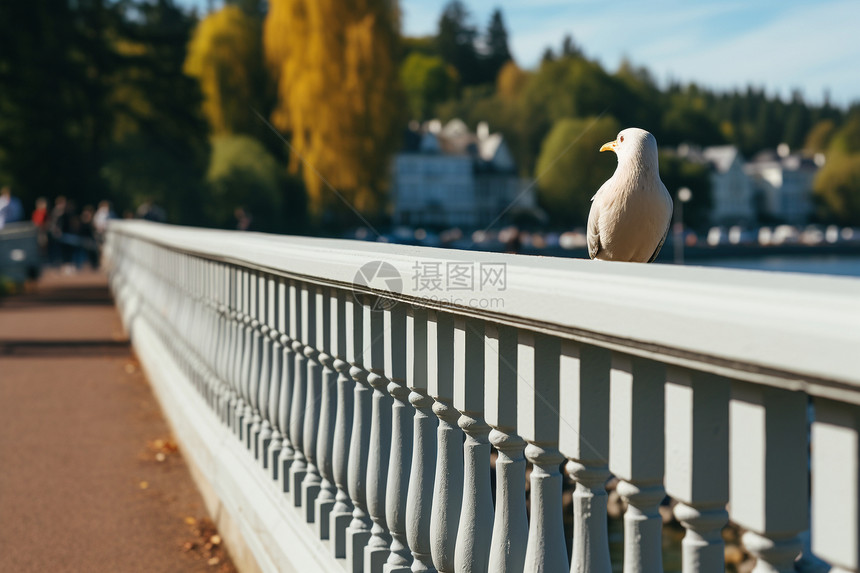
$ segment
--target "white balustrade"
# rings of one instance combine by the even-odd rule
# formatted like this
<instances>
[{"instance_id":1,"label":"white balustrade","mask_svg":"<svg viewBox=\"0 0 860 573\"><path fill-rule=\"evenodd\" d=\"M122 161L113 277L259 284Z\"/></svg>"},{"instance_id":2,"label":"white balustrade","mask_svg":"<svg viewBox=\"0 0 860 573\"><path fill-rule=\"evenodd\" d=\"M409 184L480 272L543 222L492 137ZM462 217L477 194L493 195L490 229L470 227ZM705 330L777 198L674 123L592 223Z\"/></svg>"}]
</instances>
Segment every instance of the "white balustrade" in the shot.
<instances>
[{"instance_id":1,"label":"white balustrade","mask_svg":"<svg viewBox=\"0 0 860 573\"><path fill-rule=\"evenodd\" d=\"M730 402L729 493L731 520L748 530L743 536L743 542L748 551L758 559L753 573L794 572L794 562L801 552L800 534L809 528L807 396L802 393L738 382L732 385Z\"/></svg>"},{"instance_id":2,"label":"white balustrade","mask_svg":"<svg viewBox=\"0 0 860 573\"><path fill-rule=\"evenodd\" d=\"M619 479L617 491L628 506L624 516L624 573L646 573L662 571L662 519L658 508L665 495L663 483L664 467L664 396L665 368L658 363L613 352L610 375L610 445L609 468Z\"/></svg>"},{"instance_id":3,"label":"white balustrade","mask_svg":"<svg viewBox=\"0 0 860 573\"><path fill-rule=\"evenodd\" d=\"M513 397L517 395L517 329L490 323L484 325L485 343L484 355L485 363L485 417L490 427L489 440L497 450L496 471L496 502L490 547L488 570L503 573L514 573L523 571L529 530L524 492L526 463L524 452L526 442L517 434L518 404Z\"/></svg>"},{"instance_id":4,"label":"white balustrade","mask_svg":"<svg viewBox=\"0 0 860 573\"><path fill-rule=\"evenodd\" d=\"M523 257L171 227L139 222L111 223L105 253L119 313L188 459L230 525L223 531L228 547L263 571L380 572L610 572L606 483L613 474L624 503L624 572L661 572L666 495L686 535L678 545L684 573L724 571L723 531L727 524L744 529L743 542L759 573L804 570L821 557L837 571L860 572L860 374L855 355L860 343L860 282L855 280ZM436 290L445 289L445 268L470 265L476 273L472 292L453 300L431 299L407 276L424 263L441 271ZM390 264L404 281L397 292L386 290L391 268L369 285L359 269L371 260ZM565 539L561 463L572 480L573 539ZM487 307L486 266L508 273L496 307ZM526 462L530 462L530 516L526 516ZM495 501L492 495L492 446L495 450Z\"/></svg>"},{"instance_id":5,"label":"white balustrade","mask_svg":"<svg viewBox=\"0 0 860 573\"><path fill-rule=\"evenodd\" d=\"M462 488L464 471L463 450L463 435L458 423L460 415L454 407L454 320L452 316L432 311L428 315L427 330L428 352L428 391L434 400L432 410L439 420L437 432L437 455L430 525L432 562L438 572L447 573L455 572L455 552L463 492Z\"/></svg>"},{"instance_id":6,"label":"white balustrade","mask_svg":"<svg viewBox=\"0 0 860 573\"><path fill-rule=\"evenodd\" d=\"M560 448L569 460L565 468L577 485L573 495L573 540L570 572L575 573L611 573L611 568L607 531L607 494L605 485L610 475L608 467L609 447L610 369L610 353L606 350L569 341L563 341L561 351L560 378L560 404L571 404L564 409L560 423Z\"/></svg>"},{"instance_id":7,"label":"white balustrade","mask_svg":"<svg viewBox=\"0 0 860 573\"><path fill-rule=\"evenodd\" d=\"M667 372L665 391L665 438L666 442L665 481L667 493L678 502L674 509L674 515L687 531L683 541L682 560L684 573L725 571L724 546L721 529L727 524L729 425L730 381L720 377L672 367Z\"/></svg>"}]
</instances>

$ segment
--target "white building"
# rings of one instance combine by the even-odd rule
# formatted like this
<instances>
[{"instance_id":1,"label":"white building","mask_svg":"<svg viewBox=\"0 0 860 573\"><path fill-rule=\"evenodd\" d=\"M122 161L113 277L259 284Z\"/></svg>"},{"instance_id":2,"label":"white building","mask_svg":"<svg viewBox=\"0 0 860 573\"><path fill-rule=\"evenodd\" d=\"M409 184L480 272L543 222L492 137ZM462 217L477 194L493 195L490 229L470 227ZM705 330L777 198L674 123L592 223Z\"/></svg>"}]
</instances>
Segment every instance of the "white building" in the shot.
<instances>
[{"instance_id":1,"label":"white building","mask_svg":"<svg viewBox=\"0 0 860 573\"><path fill-rule=\"evenodd\" d=\"M739 150L735 146L729 145L708 147L704 149L683 145L678 148L678 155L690 161L710 165L711 205L710 221L712 225L748 225L755 221L756 215L753 184L745 172L745 161Z\"/></svg>"},{"instance_id":2,"label":"white building","mask_svg":"<svg viewBox=\"0 0 860 573\"><path fill-rule=\"evenodd\" d=\"M478 228L489 225L504 212L510 213L537 208L534 191L528 190L528 182L519 178L515 162L501 133L490 134L487 123L480 123L477 133L471 133L465 123L455 118L443 126L437 119L420 126L411 126L404 149L395 158L393 170L394 225Z\"/></svg>"},{"instance_id":3,"label":"white building","mask_svg":"<svg viewBox=\"0 0 860 573\"><path fill-rule=\"evenodd\" d=\"M814 208L812 197L814 179L823 162L823 154L812 158L796 153L792 154L786 144L781 144L776 151L766 151L759 154L746 167L746 172L753 184L761 217L773 221L798 225L807 223L813 214Z\"/></svg>"}]
</instances>

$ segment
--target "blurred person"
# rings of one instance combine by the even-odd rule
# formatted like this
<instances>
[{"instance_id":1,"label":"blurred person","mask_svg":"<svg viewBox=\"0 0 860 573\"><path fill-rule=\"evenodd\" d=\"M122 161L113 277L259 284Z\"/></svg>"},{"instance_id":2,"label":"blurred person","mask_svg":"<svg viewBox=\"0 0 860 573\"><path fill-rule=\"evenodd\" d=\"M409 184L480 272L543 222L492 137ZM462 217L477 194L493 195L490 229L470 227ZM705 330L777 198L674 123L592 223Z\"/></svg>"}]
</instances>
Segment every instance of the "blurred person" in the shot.
<instances>
[{"instance_id":1,"label":"blurred person","mask_svg":"<svg viewBox=\"0 0 860 573\"><path fill-rule=\"evenodd\" d=\"M82 267L84 261L88 261L92 269L97 269L99 266L99 250L96 238L96 232L94 222L94 218L95 210L91 205L87 205L82 209L76 234L78 238L75 261L77 269Z\"/></svg>"},{"instance_id":2,"label":"blurred person","mask_svg":"<svg viewBox=\"0 0 860 573\"><path fill-rule=\"evenodd\" d=\"M22 204L20 200L12 195L10 186L4 186L0 192L0 228L4 228L5 224L24 220L24 212Z\"/></svg>"},{"instance_id":3,"label":"blurred person","mask_svg":"<svg viewBox=\"0 0 860 573\"><path fill-rule=\"evenodd\" d=\"M151 198L147 198L140 205L137 210L137 217L145 220L162 223L166 222L166 214L163 208L154 203L154 202Z\"/></svg>"},{"instance_id":4,"label":"blurred person","mask_svg":"<svg viewBox=\"0 0 860 573\"><path fill-rule=\"evenodd\" d=\"M104 237L107 229L108 220L116 218L111 206L110 202L106 200L102 200L99 204L98 207L93 216L93 226L96 240L100 244L104 241Z\"/></svg>"},{"instance_id":5,"label":"blurred person","mask_svg":"<svg viewBox=\"0 0 860 573\"><path fill-rule=\"evenodd\" d=\"M236 229L242 231L247 231L250 229L252 221L252 216L245 208L240 206L234 210L234 215L237 222Z\"/></svg>"},{"instance_id":6,"label":"blurred person","mask_svg":"<svg viewBox=\"0 0 860 573\"><path fill-rule=\"evenodd\" d=\"M31 216L31 220L37 229L37 237L40 253L44 259L48 254L47 250L48 240L47 231L49 219L48 202L46 198L41 197L36 200L35 208Z\"/></svg>"},{"instance_id":7,"label":"blurred person","mask_svg":"<svg viewBox=\"0 0 860 573\"><path fill-rule=\"evenodd\" d=\"M49 257L50 263L55 264L61 262L61 241L63 232L67 225L66 216L66 200L64 196L59 196L55 199L53 208L52 208L48 217L47 230Z\"/></svg>"}]
</instances>

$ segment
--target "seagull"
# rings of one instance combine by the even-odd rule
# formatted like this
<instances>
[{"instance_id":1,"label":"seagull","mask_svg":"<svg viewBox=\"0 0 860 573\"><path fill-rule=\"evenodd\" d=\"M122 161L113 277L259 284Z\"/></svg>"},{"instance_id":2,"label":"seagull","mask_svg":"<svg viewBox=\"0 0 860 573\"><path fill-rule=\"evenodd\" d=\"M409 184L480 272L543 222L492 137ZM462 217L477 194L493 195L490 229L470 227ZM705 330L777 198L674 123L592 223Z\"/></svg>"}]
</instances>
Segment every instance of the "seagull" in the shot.
<instances>
[{"instance_id":1,"label":"seagull","mask_svg":"<svg viewBox=\"0 0 860 573\"><path fill-rule=\"evenodd\" d=\"M612 177L605 182L593 197L587 227L587 243L590 259L633 262L653 262L661 250L669 231L673 210L673 201L659 175L656 138L650 133L639 128L628 128L619 133L617 139L603 145L599 151L613 151L617 154L618 165Z\"/></svg>"}]
</instances>

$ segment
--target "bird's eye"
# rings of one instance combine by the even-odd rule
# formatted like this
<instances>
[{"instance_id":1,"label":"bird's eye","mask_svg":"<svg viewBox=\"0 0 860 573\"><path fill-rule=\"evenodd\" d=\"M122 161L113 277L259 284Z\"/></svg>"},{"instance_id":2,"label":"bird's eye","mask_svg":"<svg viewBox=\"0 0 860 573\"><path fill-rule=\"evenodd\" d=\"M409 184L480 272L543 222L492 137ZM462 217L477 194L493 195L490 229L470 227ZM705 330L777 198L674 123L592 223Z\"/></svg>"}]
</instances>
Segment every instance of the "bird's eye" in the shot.
<instances>
[{"instance_id":1,"label":"bird's eye","mask_svg":"<svg viewBox=\"0 0 860 573\"><path fill-rule=\"evenodd\" d=\"M621 143L625 142L624 141L624 136L622 136L624 135L620 136L619 141Z\"/></svg>"}]
</instances>

